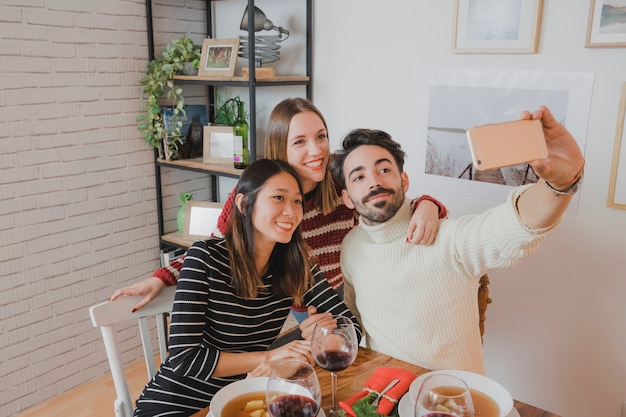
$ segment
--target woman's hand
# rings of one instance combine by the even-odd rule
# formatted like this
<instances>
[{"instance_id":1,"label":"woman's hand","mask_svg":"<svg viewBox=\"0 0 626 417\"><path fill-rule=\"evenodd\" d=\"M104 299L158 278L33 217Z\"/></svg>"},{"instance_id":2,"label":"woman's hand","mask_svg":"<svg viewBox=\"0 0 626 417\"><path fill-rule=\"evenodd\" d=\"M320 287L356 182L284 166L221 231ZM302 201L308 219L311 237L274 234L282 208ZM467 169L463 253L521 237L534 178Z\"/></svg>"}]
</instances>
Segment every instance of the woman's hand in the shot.
<instances>
[{"instance_id":1,"label":"woman's hand","mask_svg":"<svg viewBox=\"0 0 626 417\"><path fill-rule=\"evenodd\" d=\"M317 308L314 306L309 306L307 309L308 315L309 317L302 321L299 325L302 337L306 340L310 341L316 324L321 321L332 321L332 313L328 312L321 313L317 313Z\"/></svg>"},{"instance_id":2,"label":"woman's hand","mask_svg":"<svg viewBox=\"0 0 626 417\"><path fill-rule=\"evenodd\" d=\"M431 201L427 200L421 200L417 206L411 218L406 239L407 243L410 243L418 245L431 245L435 240L438 231L439 223L439 207Z\"/></svg>"},{"instance_id":3,"label":"woman's hand","mask_svg":"<svg viewBox=\"0 0 626 417\"><path fill-rule=\"evenodd\" d=\"M111 296L110 301L112 301L123 295L131 296L135 296L139 295L144 297L133 307L131 311L134 312L140 309L153 300L162 291L166 284L160 279L156 277L151 277L132 285L132 286L119 289Z\"/></svg>"},{"instance_id":4,"label":"woman's hand","mask_svg":"<svg viewBox=\"0 0 626 417\"><path fill-rule=\"evenodd\" d=\"M270 365L275 362L286 359L296 359L307 362L313 365L315 364L311 351L311 344L310 340L295 340L277 348L267 352L268 361Z\"/></svg>"},{"instance_id":5,"label":"woman's hand","mask_svg":"<svg viewBox=\"0 0 626 417\"><path fill-rule=\"evenodd\" d=\"M270 376L271 372L272 366L273 365L268 362L265 362L261 363L255 368L251 371L247 373L247 378L259 377Z\"/></svg>"}]
</instances>

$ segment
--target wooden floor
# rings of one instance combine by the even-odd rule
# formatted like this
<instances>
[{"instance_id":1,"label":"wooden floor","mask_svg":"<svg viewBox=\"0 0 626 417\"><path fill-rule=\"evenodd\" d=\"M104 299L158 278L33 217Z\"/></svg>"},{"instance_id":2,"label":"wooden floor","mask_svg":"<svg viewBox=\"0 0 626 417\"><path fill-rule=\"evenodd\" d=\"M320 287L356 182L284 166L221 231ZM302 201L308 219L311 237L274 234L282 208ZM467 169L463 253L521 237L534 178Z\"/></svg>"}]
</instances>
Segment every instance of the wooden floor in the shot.
<instances>
[{"instance_id":1,"label":"wooden floor","mask_svg":"<svg viewBox=\"0 0 626 417\"><path fill-rule=\"evenodd\" d=\"M22 412L14 417L93 417L114 416L113 404L116 397L112 378L110 373L105 376L74 389ZM127 380L131 397L134 401L138 398L148 380L147 373L144 360L131 365L126 368ZM287 333L298 324L290 315L283 329L283 333ZM192 417L206 417L208 408L193 415Z\"/></svg>"},{"instance_id":2,"label":"wooden floor","mask_svg":"<svg viewBox=\"0 0 626 417\"><path fill-rule=\"evenodd\" d=\"M116 396L112 378L110 373L105 376L74 389L16 415L16 417L72 417L76 416L93 417L114 416L113 404ZM127 378L132 399L137 399L148 379L145 364L142 360L127 367Z\"/></svg>"}]
</instances>

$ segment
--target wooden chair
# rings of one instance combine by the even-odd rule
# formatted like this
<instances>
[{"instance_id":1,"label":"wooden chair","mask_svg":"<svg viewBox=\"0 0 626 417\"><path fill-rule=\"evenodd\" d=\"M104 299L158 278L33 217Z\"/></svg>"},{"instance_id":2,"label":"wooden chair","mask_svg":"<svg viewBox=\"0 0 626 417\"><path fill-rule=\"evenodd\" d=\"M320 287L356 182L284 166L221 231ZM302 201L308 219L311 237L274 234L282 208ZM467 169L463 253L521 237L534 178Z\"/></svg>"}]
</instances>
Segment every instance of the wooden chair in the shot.
<instances>
[{"instance_id":1,"label":"wooden chair","mask_svg":"<svg viewBox=\"0 0 626 417\"><path fill-rule=\"evenodd\" d=\"M481 339L484 335L485 327L484 323L486 319L485 315L488 305L493 301L489 296L489 290L488 286L490 282L487 274L485 274L479 279L480 286L478 290L478 298L479 320L479 327L480 329Z\"/></svg>"},{"instance_id":2,"label":"wooden chair","mask_svg":"<svg viewBox=\"0 0 626 417\"><path fill-rule=\"evenodd\" d=\"M133 403L130 394L115 330L115 324L131 320L137 320L143 348L147 371L147 381L153 377L157 369L157 365L155 361L155 349L152 343L150 317L154 317L156 322L160 358L163 362L167 356L167 315L172 309L176 286L166 287L152 302L132 314L131 308L143 297L139 296L123 296L113 301L107 301L93 306L88 310L94 327L100 327L117 397L114 403L115 417L133 417Z\"/></svg>"}]
</instances>

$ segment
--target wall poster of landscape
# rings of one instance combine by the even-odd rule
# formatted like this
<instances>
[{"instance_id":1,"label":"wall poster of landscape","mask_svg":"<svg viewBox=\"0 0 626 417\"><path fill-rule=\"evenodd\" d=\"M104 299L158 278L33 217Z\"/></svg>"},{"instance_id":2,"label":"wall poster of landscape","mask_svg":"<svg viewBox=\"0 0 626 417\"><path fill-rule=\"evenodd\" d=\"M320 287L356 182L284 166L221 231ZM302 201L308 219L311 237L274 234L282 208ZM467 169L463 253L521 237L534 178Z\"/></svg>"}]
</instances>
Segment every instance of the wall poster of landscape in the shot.
<instances>
[{"instance_id":1,"label":"wall poster of landscape","mask_svg":"<svg viewBox=\"0 0 626 417\"><path fill-rule=\"evenodd\" d=\"M417 113L420 123L420 139L410 145L416 156L410 159L417 161L417 155L423 155L422 163L407 169L410 178L418 178L420 186L427 184L430 188L450 190L459 194L499 201L503 200L513 186L536 182L537 178L528 164L488 171L478 172L474 169L465 130L473 126L517 120L523 110L534 110L543 105L548 106L558 120L571 131L584 152L593 80L593 74L539 72L533 71L454 69L427 70L419 77ZM410 169L420 170L415 175Z\"/></svg>"},{"instance_id":2,"label":"wall poster of landscape","mask_svg":"<svg viewBox=\"0 0 626 417\"><path fill-rule=\"evenodd\" d=\"M591 48L614 47L626 47L626 0L591 0L589 13L586 43L586 47Z\"/></svg>"}]
</instances>

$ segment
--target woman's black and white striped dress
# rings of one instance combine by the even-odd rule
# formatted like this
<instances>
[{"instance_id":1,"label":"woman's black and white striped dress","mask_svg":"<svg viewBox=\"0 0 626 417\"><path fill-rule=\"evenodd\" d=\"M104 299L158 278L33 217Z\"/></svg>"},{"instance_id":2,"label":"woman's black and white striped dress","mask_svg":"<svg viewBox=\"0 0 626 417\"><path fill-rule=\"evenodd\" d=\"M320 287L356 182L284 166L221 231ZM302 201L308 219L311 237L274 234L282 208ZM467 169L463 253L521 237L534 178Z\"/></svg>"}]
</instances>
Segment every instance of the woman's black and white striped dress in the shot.
<instances>
[{"instance_id":1,"label":"woman's black and white striped dress","mask_svg":"<svg viewBox=\"0 0 626 417\"><path fill-rule=\"evenodd\" d=\"M257 298L247 300L233 294L228 253L223 237L196 242L189 250L178 281L170 327L169 356L155 376L146 386L138 401L134 416L183 416L190 415L208 406L213 395L222 387L246 376L240 375L220 379L212 376L221 351L238 352L265 351L278 335L289 313L293 301L292 297L280 297L272 294L272 267L263 280L267 292L260 292ZM330 311L334 314L349 316L355 324L360 337L360 329L354 317L315 265L313 270L316 283L304 296L305 304L316 306L319 312Z\"/></svg>"}]
</instances>

